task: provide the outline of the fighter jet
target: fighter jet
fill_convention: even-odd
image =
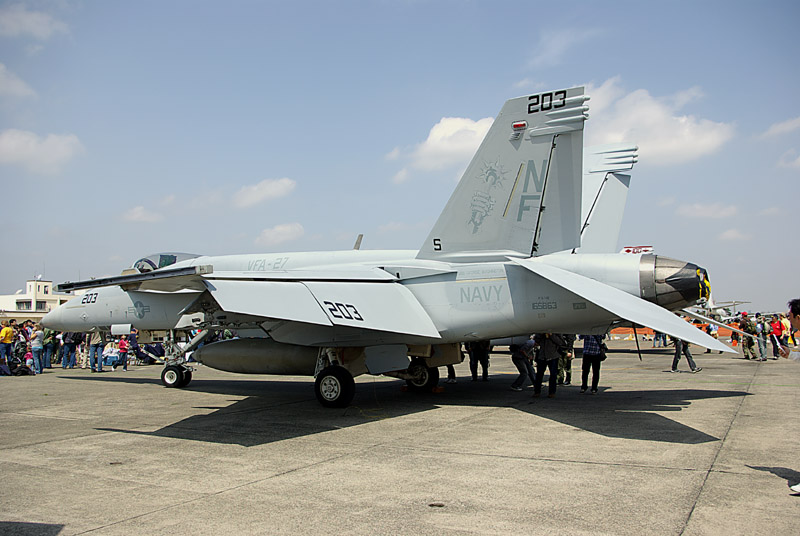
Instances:
[[[58,285],[60,291],[91,289],[48,314],[42,322],[50,328],[71,331],[109,330],[123,334],[135,326],[143,334],[150,330],[201,330],[183,349],[169,339],[162,381],[166,387],[186,387],[194,371],[184,356],[194,348],[193,359],[209,367],[237,373],[314,375],[316,397],[324,407],[342,407],[350,404],[355,392],[354,376],[366,374],[403,378],[412,390],[428,390],[438,382],[438,367],[460,362],[462,342],[518,336],[538,332],[603,333],[621,322],[634,322],[712,349],[727,351],[727,347],[671,313],[709,296],[707,272],[697,265],[656,255],[581,252],[581,233],[592,220],[582,201],[583,124],[588,118],[588,98],[582,86],[513,98],[505,103],[420,250],[402,251],[353,250],[329,252],[211,256],[160,254],[142,258],[124,275]],[[241,338],[199,345],[210,332],[235,329]],[[635,157],[630,149],[617,155],[629,160]]]

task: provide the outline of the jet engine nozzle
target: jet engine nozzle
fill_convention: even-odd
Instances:
[[[662,256],[652,255],[642,255],[640,263],[640,283],[641,297],[672,311],[696,304],[700,300],[710,298],[710,284],[706,270],[694,264]]]

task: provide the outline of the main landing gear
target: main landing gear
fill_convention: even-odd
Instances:
[[[182,388],[188,386],[192,378],[192,370],[181,365],[167,365],[162,372],[161,379],[164,386],[170,388]]]
[[[175,342],[175,334],[171,330],[168,334],[168,338],[164,345],[166,353],[165,357],[166,365],[162,372],[161,377],[162,383],[165,387],[172,388],[182,388],[188,386],[192,378],[192,368],[185,365],[186,361],[185,354],[190,351],[195,349],[206,337],[209,333],[209,329],[204,329],[195,336],[185,348],[180,348]]]
[[[317,375],[315,382],[315,393],[318,400],[324,407],[336,408],[347,407],[353,399],[355,392],[355,382],[351,373],[343,367],[338,365],[331,365],[322,369]]]
[[[439,379],[439,369],[435,367],[428,367],[424,359],[420,358],[414,358],[411,362],[408,368],[408,373],[411,377],[406,380],[407,385],[410,390],[420,392],[430,392],[433,388],[437,386]]]

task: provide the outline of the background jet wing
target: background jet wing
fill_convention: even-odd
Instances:
[[[687,315],[704,322],[716,325],[736,332],[743,336],[751,337],[755,340],[757,339],[757,335],[749,334],[739,329],[733,327],[705,316],[691,311],[687,309],[683,309],[682,312]]]
[[[730,348],[663,308],[620,290],[592,279],[554,267],[533,259],[509,259],[536,274],[588,300],[602,308],[621,318],[637,324],[643,325],[678,338],[713,350],[733,352]]]

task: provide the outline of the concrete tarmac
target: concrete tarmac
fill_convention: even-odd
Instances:
[[[559,387],[555,399],[533,398],[531,388],[518,393],[508,389],[516,374],[508,354],[492,355],[489,382],[471,382],[466,362],[456,367],[459,381],[436,393],[407,393],[398,379],[359,377],[352,407],[338,410],[323,409],[314,398],[312,378],[233,375],[200,367],[188,389],[162,388],[159,365],[100,374],[56,368],[36,377],[0,377],[0,482],[0,535],[228,534],[551,534],[763,535],[796,534],[800,525],[800,496],[791,496],[788,486],[799,482],[800,364],[783,360],[758,363],[692,348],[701,373],[670,374],[671,350],[653,350],[645,341],[640,362],[633,341],[611,341],[611,356],[603,363],[599,394],[579,394],[580,361],[574,362],[573,385]]]

